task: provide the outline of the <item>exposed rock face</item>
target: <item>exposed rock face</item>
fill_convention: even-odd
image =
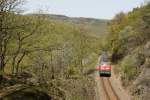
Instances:
[[[140,75],[136,80],[134,83],[131,88],[132,95],[136,97],[134,98],[139,98],[139,100],[148,100],[150,97],[149,98],[150,94],[150,75],[149,71],[150,73],[150,68],[146,69],[148,68],[145,68]]]
[[[130,90],[131,90],[132,95],[136,97],[133,99],[138,100],[149,100],[150,96],[150,41],[146,43],[143,47],[142,49],[141,47],[140,53],[144,56],[145,60],[144,64],[140,67],[140,72],[141,72],[137,78],[135,80],[131,86]]]

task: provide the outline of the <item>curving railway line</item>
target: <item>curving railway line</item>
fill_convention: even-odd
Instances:
[[[106,100],[120,100],[120,99],[117,94],[113,88],[113,86],[112,86],[109,78],[107,77],[100,77],[101,84],[106,97]]]
[[[96,75],[95,79],[96,83],[96,100],[131,100],[131,98],[128,93],[128,92],[125,91],[118,79],[117,80],[114,74],[113,69],[114,65],[113,67],[113,64],[109,70],[111,74],[106,76],[104,76],[100,74],[105,72],[105,70],[101,70],[105,68],[101,68],[103,67],[107,68],[107,66],[99,66],[103,63],[100,63],[102,58],[100,56],[98,59],[98,62],[96,66],[96,70],[97,70],[95,74]],[[107,70],[106,70],[107,73],[109,71]]]

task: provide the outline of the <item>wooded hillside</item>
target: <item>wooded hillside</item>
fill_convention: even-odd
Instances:
[[[14,86],[17,84],[21,84],[25,87],[31,86],[31,88],[23,90],[16,91],[17,94],[12,95],[12,94],[5,97],[8,100],[13,100],[17,98],[17,96],[24,97],[27,90],[30,93],[37,93],[42,90],[48,94],[52,98],[58,100],[72,99],[78,97],[78,100],[85,100],[93,98],[94,94],[94,83],[92,77],[87,76],[92,72],[95,66],[100,47],[100,38],[99,34],[107,34],[106,29],[107,21],[104,21],[96,19],[90,19],[78,18],[80,19],[72,18],[67,18],[67,21],[63,20],[59,17],[54,17],[52,18],[44,14],[39,13],[31,15],[21,15],[19,7],[23,0],[1,0],[0,3],[0,90],[7,87]],[[25,97],[28,99],[28,96]],[[86,83],[86,85],[83,84]]]
[[[150,64],[150,3],[143,5],[140,7],[135,8],[131,11],[127,13],[122,12],[116,15],[114,19],[109,23],[109,34],[103,39],[102,44],[103,44],[102,48],[105,50],[109,50],[112,54],[112,62],[117,63],[119,67],[116,67],[116,71],[120,73],[121,74],[121,78],[123,82],[123,85],[130,88],[132,92],[132,96],[133,95],[138,97],[134,99],[140,98],[140,100],[146,100],[149,98],[150,78],[149,80],[150,74],[149,75],[150,68],[149,70]]]

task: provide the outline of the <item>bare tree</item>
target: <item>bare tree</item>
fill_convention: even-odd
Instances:
[[[33,23],[35,22],[31,23],[31,20],[30,22],[25,20],[23,20],[27,23],[24,23],[23,28],[28,27],[32,27],[32,30],[26,34],[23,34],[22,31],[19,31],[16,35],[15,39],[17,42],[17,47],[13,55],[12,60],[12,73],[16,73],[17,74],[19,70],[20,64],[23,60],[25,56],[34,51],[37,51],[37,49],[33,50],[29,50],[27,46],[25,49],[24,45],[27,45],[28,43],[29,47],[33,47],[35,43],[34,43],[30,41],[29,42],[29,38],[33,36],[34,35],[36,34],[34,33],[38,33],[38,30],[41,25],[43,19],[41,16],[41,19],[38,15],[35,19],[38,19],[34,21],[37,23]]]
[[[6,58],[7,47],[10,39],[13,33],[12,34],[12,30],[9,29],[12,29],[12,26],[11,26],[13,22],[14,18],[13,20],[14,13],[17,8],[23,1],[24,0],[0,0],[0,71],[3,72],[7,61]]]

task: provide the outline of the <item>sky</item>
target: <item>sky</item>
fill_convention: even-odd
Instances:
[[[42,10],[46,13],[53,14],[65,15],[71,17],[86,17],[102,19],[111,19],[118,13],[124,11],[122,12],[127,12],[132,10],[132,9],[136,7],[141,6],[144,0],[27,0],[27,1],[24,6],[25,11],[27,11],[24,13],[34,13],[40,9],[44,9]]]

